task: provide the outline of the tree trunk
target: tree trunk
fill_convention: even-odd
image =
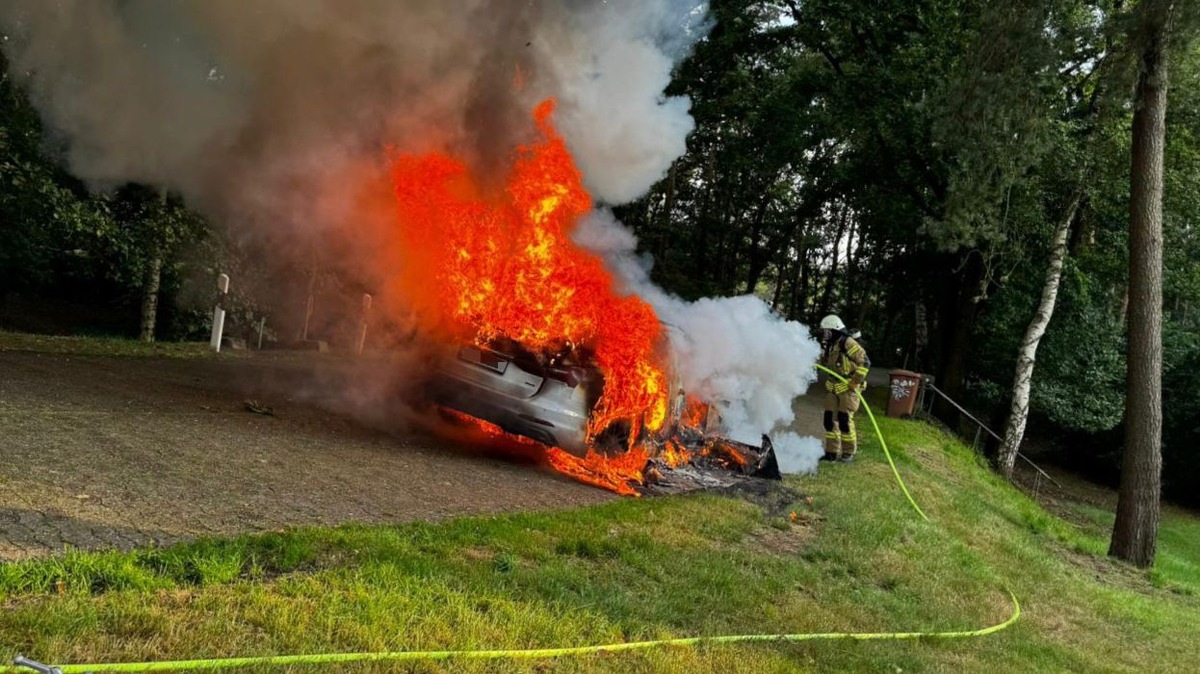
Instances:
[[[702,171],[702,177],[704,188],[702,194],[697,197],[700,205],[693,238],[692,263],[700,278],[692,280],[696,283],[693,291],[708,290],[714,277],[708,264],[710,249],[710,235],[712,214],[714,210],[715,172],[713,165],[714,159],[710,156],[704,160]]]
[[[937,317],[940,340],[936,351],[940,364],[937,386],[951,398],[961,398],[973,333],[980,306],[976,291],[980,287],[986,273],[985,266],[981,255],[970,251],[962,262],[963,269],[960,273],[949,275],[942,306],[944,311]],[[934,414],[950,427],[957,427],[961,415],[955,407],[939,396],[934,405]]]
[[[844,271],[845,279],[845,287],[848,289],[847,294],[847,305],[851,296],[851,289],[854,288],[856,283],[861,283],[861,279],[857,277],[856,254],[856,244],[855,237],[856,229],[855,222],[849,222],[847,233],[847,258]],[[843,309],[844,314],[849,315],[848,309]],[[861,245],[861,235],[858,240]],[[860,320],[857,324],[861,324]]]
[[[1145,0],[1139,7],[1141,14],[1140,64],[1132,129],[1130,251],[1125,445],[1117,509],[1109,555],[1146,569],[1154,563],[1160,510],[1162,409],[1161,398],[1162,345],[1161,340],[1162,302],[1162,225],[1163,161],[1168,82],[1166,42],[1174,3],[1170,0]]]
[[[1005,478],[1011,481],[1016,459],[1027,423],[1032,378],[1038,347],[1054,311],[1068,245],[1068,240],[1072,222],[1082,198],[1082,193],[1077,191],[1069,205],[1066,213],[1056,228],[1053,240],[1049,265],[1047,270],[1039,305],[1026,331],[1017,355],[1017,360],[1012,388],[1012,400],[998,459],[1000,469]]]
[[[923,372],[925,363],[924,359],[930,340],[930,332],[926,307],[924,300],[918,299],[914,306],[914,336],[912,348],[913,364],[912,368]]]
[[[144,342],[154,342],[157,313],[163,258],[160,250],[156,246],[151,252],[151,256],[146,265],[142,293],[140,328],[140,339]]]
[[[831,251],[831,264],[826,279],[820,306],[820,314],[825,315],[832,313],[832,304],[833,290],[836,284],[840,257],[838,248],[843,237],[849,220],[847,209],[843,204],[838,217],[838,224]]]
[[[678,169],[678,159],[670,167],[666,189],[664,205],[657,224],[658,236],[656,255],[658,260],[665,260],[667,256],[667,245],[672,238],[671,234],[676,198],[676,185]]]
[[[783,290],[790,272],[791,264],[788,255],[791,246],[784,244],[782,250],[776,263],[776,272],[775,286],[771,306],[772,310],[778,314],[783,296]]]
[[[770,192],[764,190],[763,197],[754,215],[748,253],[747,251],[748,266],[746,294],[754,294],[761,278],[767,267],[769,257],[774,251],[770,250],[770,246],[763,247],[759,240],[762,236],[765,218],[770,205]]]
[[[797,315],[800,320],[807,322],[811,317],[809,310],[810,289],[812,278],[812,262],[810,254],[810,249],[806,244],[801,261],[802,263],[799,276],[799,310]]]
[[[797,238],[796,247],[796,257],[791,274],[787,316],[788,320],[801,320],[804,316],[804,307],[801,301],[801,284],[802,278],[806,272],[808,261],[808,249],[806,244],[802,248],[799,242],[804,241],[804,234],[802,230]]]

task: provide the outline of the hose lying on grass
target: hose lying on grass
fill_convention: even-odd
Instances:
[[[20,674],[27,667],[49,674],[82,674],[86,672],[134,672],[221,669],[255,666],[281,666],[301,664],[436,660],[459,660],[542,659],[648,649],[669,646],[695,646],[771,642],[797,642],[827,640],[901,640],[925,638],[945,639],[979,637],[999,632],[1017,622],[1021,613],[1019,603],[1012,591],[1008,591],[1013,607],[1012,615],[1004,622],[978,630],[942,632],[845,633],[772,634],[695,637],[545,649],[410,651],[317,654],[128,663],[66,665],[52,668],[17,657],[13,666],[0,666],[0,674]],[[925,520],[929,519],[912,497],[900,475],[869,405],[859,392],[860,399],[869,417],[897,483],[914,510]],[[844,382],[845,378],[817,363],[815,367]]]
[[[979,637],[1002,631],[1017,622],[1021,614],[1020,605],[1013,593],[1008,591],[1012,606],[1012,615],[1002,623],[975,630],[938,632],[763,634],[680,638],[560,648],[497,650],[465,650],[340,653],[127,663],[67,665],[51,668],[28,662],[18,656],[17,661],[46,673],[81,674],[88,672],[132,672],[228,669],[253,666],[282,666],[302,664],[331,664],[335,663],[437,660],[484,660],[543,659],[647,649],[670,646],[700,646],[742,643],[773,643],[827,640],[849,640],[866,641],[877,640],[948,639]],[[16,666],[0,666],[0,674],[19,674],[26,671]]]
[[[883,435],[879,428],[870,406],[862,395],[858,392],[859,398],[869,418],[879,440],[888,463],[904,495],[913,508],[924,520],[929,521],[929,519],[914,500],[899,473],[893,460]],[[814,367],[829,374],[844,383],[849,383],[846,378],[824,366],[817,363]]]

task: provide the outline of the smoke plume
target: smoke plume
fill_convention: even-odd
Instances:
[[[560,99],[559,123],[598,200],[616,204],[638,197],[682,151],[692,124],[686,99],[662,98],[674,63],[704,31],[704,4],[686,0],[641,0],[526,2],[515,0],[353,0],[13,0],[0,5],[0,29],[13,72],[26,77],[36,103],[64,148],[73,173],[99,188],[134,180],[182,192],[192,203],[225,220],[295,227],[337,227],[354,209],[341,200],[347,172],[378,165],[382,145],[410,152],[451,151],[488,170],[531,132],[528,114],[534,102],[550,95]]]
[[[717,406],[734,439],[756,444],[761,434],[787,430],[796,418],[791,404],[816,379],[812,365],[819,357],[820,347],[803,325],[777,317],[766,303],[754,295],[702,299],[690,303],[663,291],[650,280],[651,260],[636,254],[637,238],[606,210],[597,210],[584,220],[573,235],[577,243],[603,256],[627,289],[651,302],[662,321],[667,324],[677,371],[685,391]],[[805,439],[792,435],[775,446],[783,446],[791,472],[812,472],[822,452]]]
[[[325,268],[350,267],[369,284],[383,282],[396,258],[388,249],[387,153],[440,151],[466,158],[486,179],[501,181],[512,151],[533,133],[528,114],[539,99],[558,99],[556,122],[598,203],[616,205],[640,197],[682,153],[693,125],[687,99],[663,96],[674,66],[708,30],[707,5],[700,0],[209,0],[8,0],[0,5],[0,37],[13,74],[26,83],[56,146],[62,148],[71,170],[98,190],[134,181],[174,191],[239,237],[256,240],[292,265],[323,255]],[[668,325],[684,386],[691,392],[719,404],[737,439],[756,442],[759,433],[786,427],[792,420],[791,402],[810,383],[817,347],[801,325],[777,319],[763,302],[752,296],[684,302],[650,283],[647,264],[634,255],[636,239],[604,212],[582,224],[578,240],[605,255],[628,287],[649,301]]]
[[[786,474],[812,473],[816,471],[818,463],[824,452],[821,441],[816,438],[803,436],[790,432],[785,432],[772,437],[780,470]]]

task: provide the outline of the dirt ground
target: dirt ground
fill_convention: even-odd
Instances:
[[[392,363],[313,354],[257,354],[234,358],[134,358],[0,351],[0,561],[61,552],[65,547],[125,549],[198,537],[348,522],[383,523],[525,509],[547,509],[602,502],[615,496],[556,475],[529,457],[498,457],[438,439],[406,422],[406,408],[376,404],[392,395],[385,385],[357,387],[359,399],[331,394],[350,380],[379,381],[379,368],[395,367]],[[248,398],[272,410],[270,416],[247,411]]]

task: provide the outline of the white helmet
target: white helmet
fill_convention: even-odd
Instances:
[[[826,316],[821,320],[819,325],[821,329],[844,331],[846,327],[843,321],[836,315],[831,314]]]

